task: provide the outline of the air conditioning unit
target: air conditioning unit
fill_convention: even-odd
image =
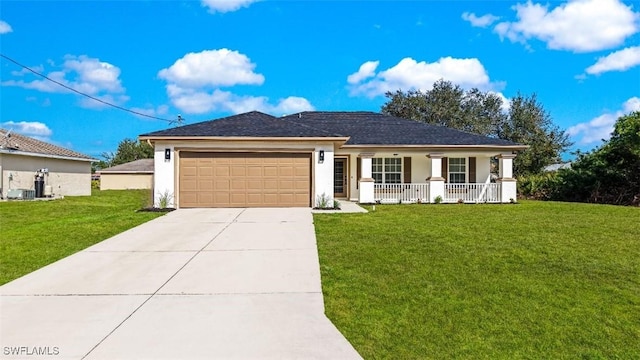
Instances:
[[[18,200],[31,200],[35,199],[35,190],[21,189],[10,189],[7,194],[7,198],[9,199]]]
[[[47,197],[52,197],[53,195],[53,190],[51,185],[46,185],[44,189],[44,196]]]

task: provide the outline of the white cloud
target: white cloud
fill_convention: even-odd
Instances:
[[[595,75],[611,71],[624,71],[632,67],[640,65],[640,46],[636,46],[632,47],[629,47],[612,53],[604,57],[600,57],[595,64],[586,69],[587,74]]]
[[[305,111],[310,111],[315,109],[306,98],[297,97],[289,97],[279,100],[277,104],[270,104],[268,98],[263,96],[240,96],[227,91],[216,89],[212,91],[179,88],[168,84],[167,89],[170,98],[174,106],[188,113],[200,114],[215,111],[222,111],[236,113],[242,113],[255,110],[276,115],[281,115]]]
[[[379,61],[367,61],[360,66],[359,71],[348,76],[347,80],[349,84],[356,84],[360,82],[365,79],[369,78],[375,75],[375,71],[378,65],[379,65]]]
[[[175,62],[171,67],[159,71],[158,76],[167,81],[166,90],[172,104],[179,109],[187,113],[200,114],[215,111],[221,111],[239,113],[256,110],[278,115],[314,109],[307,99],[297,97],[288,97],[280,100],[275,104],[269,103],[269,98],[262,96],[241,96],[219,88],[224,87],[230,87],[236,85],[262,85],[265,79],[263,75],[254,72],[255,65],[247,56],[236,51],[225,49],[218,50],[206,50],[199,53],[190,53]]]
[[[386,70],[375,73],[378,62],[370,61],[363,64],[358,71],[348,77],[352,96],[361,94],[371,97],[383,95],[388,91],[405,90],[430,90],[435,82],[442,79],[452,82],[464,88],[476,87],[480,89],[488,90],[493,88],[497,85],[491,83],[487,72],[481,62],[477,58],[460,59],[446,57],[432,63],[418,62],[411,58],[404,58],[396,65]]]
[[[625,102],[620,110],[603,114],[587,122],[577,124],[567,129],[567,134],[575,140],[579,145],[590,145],[599,143],[602,139],[606,140],[609,139],[614,128],[614,124],[619,117],[634,111],[640,111],[640,97],[632,97]]]
[[[223,13],[230,12],[238,10],[243,7],[247,7],[257,0],[201,0],[202,6],[207,7],[210,13],[217,13],[215,12]]]
[[[17,133],[27,136],[35,138],[42,141],[48,141],[48,138],[52,135],[52,131],[46,124],[39,122],[32,122],[22,121],[20,122],[8,121],[0,124],[0,127],[11,130]]]
[[[7,22],[0,20],[0,34],[4,34],[13,32],[13,30],[12,28]]]
[[[121,104],[127,101],[129,97],[124,95],[125,89],[122,85],[119,77],[121,72],[119,68],[109,63],[83,55],[79,56],[67,55],[64,62],[59,70],[48,72],[47,77],[78,91],[101,99],[105,101]],[[37,79],[32,81],[18,80],[9,80],[2,82],[2,86],[15,86],[51,93],[71,93],[71,91],[59,85],[45,79]],[[83,96],[80,100],[80,106],[95,108],[105,106]],[[23,76],[30,73],[24,71],[12,72],[13,76]],[[33,66],[36,71],[43,73],[45,69],[41,66]]]
[[[472,26],[477,27],[486,27],[492,24],[500,18],[491,14],[486,14],[482,16],[478,17],[474,13],[464,12],[462,15],[462,19],[471,23]]]
[[[639,13],[634,13],[631,6],[626,5],[618,0],[571,0],[550,10],[548,5],[536,4],[529,1],[525,4],[518,4],[514,6],[518,20],[514,22],[500,22],[493,29],[502,39],[506,38],[514,42],[526,43],[529,39],[537,39],[547,43],[548,48],[558,50],[568,50],[576,52],[587,52],[608,49],[622,44],[626,38],[638,32],[639,28],[638,21],[640,17]]]
[[[206,50],[199,53],[189,53],[174,63],[171,67],[161,70],[158,74],[159,77],[179,86],[184,87],[223,86],[231,86],[239,84],[250,84],[259,85],[264,82],[264,76],[253,71],[256,65],[252,63],[247,56],[236,51],[225,49],[219,50]]]

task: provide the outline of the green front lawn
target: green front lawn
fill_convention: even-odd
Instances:
[[[114,235],[159,216],[159,213],[135,212],[148,204],[149,191],[140,190],[114,191],[104,191],[94,190],[92,196],[80,197],[67,197],[61,200],[47,201],[26,201],[0,202],[0,285],[10,281],[90,246]]]
[[[520,358],[567,359],[640,359],[640,209],[599,205],[526,201],[517,205],[379,205],[369,214],[314,214],[320,258],[326,313],[364,358],[414,359],[421,358],[509,359]]]

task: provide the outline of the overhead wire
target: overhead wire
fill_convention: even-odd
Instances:
[[[0,52],[0,57],[1,57],[21,67],[26,70],[58,85],[80,95],[84,96],[93,100],[120,110],[128,112],[136,115],[145,117],[157,120],[165,121],[171,124],[178,123],[176,124],[181,125],[184,119],[179,115],[176,120],[166,119],[146,114],[133,110],[114,104],[108,102],[88,94],[84,93],[51,78],[27,66],[22,64],[15,60],[1,53]]]

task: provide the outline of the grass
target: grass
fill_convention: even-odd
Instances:
[[[640,359],[640,209],[600,205],[527,201],[517,205],[379,205],[369,214],[314,214],[320,258],[326,313],[364,358],[420,359],[507,359],[530,358],[561,359]]]
[[[0,285],[8,282],[58,260],[88,247],[121,232],[157,217],[162,214],[145,212],[136,213],[135,211],[145,206],[150,195],[148,191],[142,190],[110,191],[93,190],[92,196],[78,197],[67,197],[61,200],[45,201],[0,202]]]

